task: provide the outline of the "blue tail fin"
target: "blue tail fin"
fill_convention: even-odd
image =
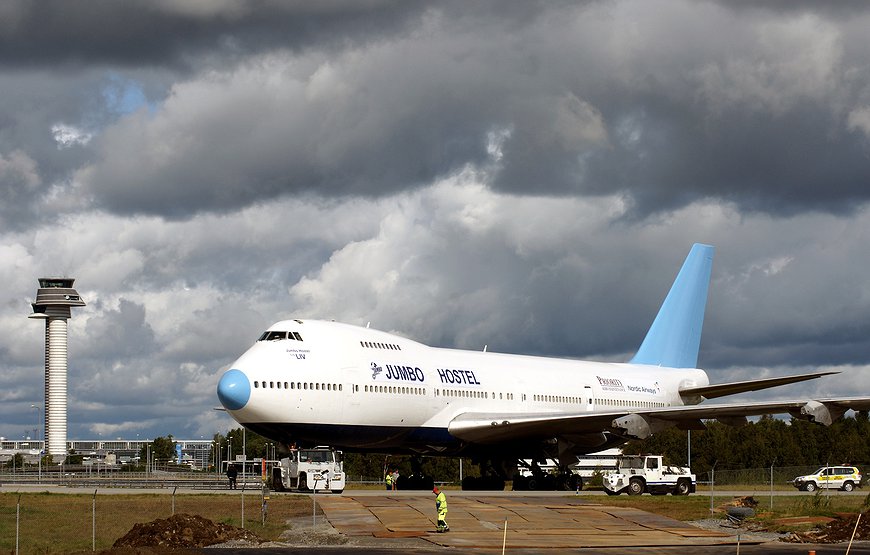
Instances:
[[[676,368],[696,368],[714,251],[714,247],[701,244],[694,244],[674,282],[643,342],[631,363],[653,365]]]

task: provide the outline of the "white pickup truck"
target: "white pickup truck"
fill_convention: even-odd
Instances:
[[[617,470],[604,476],[603,483],[605,492],[609,495],[617,495],[625,491],[628,495],[639,495],[646,492],[655,495],[663,495],[669,493],[676,495],[687,495],[696,491],[696,476],[692,474],[689,468],[668,466],[663,465],[661,455],[625,455],[617,458]]]

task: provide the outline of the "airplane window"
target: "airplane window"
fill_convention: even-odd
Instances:
[[[287,332],[281,331],[267,331],[262,335],[260,340],[273,341],[279,340],[286,339],[287,335]]]
[[[320,384],[314,384],[316,390],[320,390]]]
[[[270,388],[274,388],[274,382],[269,382],[269,386]]]
[[[258,381],[255,380],[254,383],[254,387],[257,388],[258,388]]]
[[[342,391],[342,384],[339,384],[338,386],[338,390],[341,391]]]
[[[301,336],[298,332],[289,332],[295,339],[299,341],[303,341],[302,337]]]
[[[287,389],[288,387],[288,382],[284,382],[284,389]]]
[[[308,383],[303,383],[303,389],[306,390],[308,389]]]
[[[362,341],[360,341],[361,346],[364,347],[365,347],[364,342]]]

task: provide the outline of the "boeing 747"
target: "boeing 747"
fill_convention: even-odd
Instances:
[[[703,420],[715,419],[734,425],[746,422],[747,417],[768,414],[787,414],[828,426],[848,410],[870,410],[870,397],[805,399],[743,403],[702,404],[706,400],[818,378],[836,372],[822,372],[711,385],[705,371],[696,367],[714,251],[713,246],[694,244],[637,353],[628,363],[596,362],[431,347],[398,335],[363,327],[327,321],[296,319],[275,322],[222,376],[216,389],[220,403],[244,427],[283,444],[324,445],[355,452],[473,457],[496,477],[494,488],[511,476],[519,460],[558,459],[567,466],[576,456],[617,446],[633,438],[643,439],[666,428],[703,429]]]

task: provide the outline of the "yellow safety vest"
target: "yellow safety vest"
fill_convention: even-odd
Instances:
[[[447,506],[446,497],[443,491],[436,496],[435,504],[436,502],[436,508],[438,512],[446,514],[447,510]]]
[[[391,472],[390,474],[389,472],[386,476],[385,480],[387,485],[392,485],[393,479]]]

